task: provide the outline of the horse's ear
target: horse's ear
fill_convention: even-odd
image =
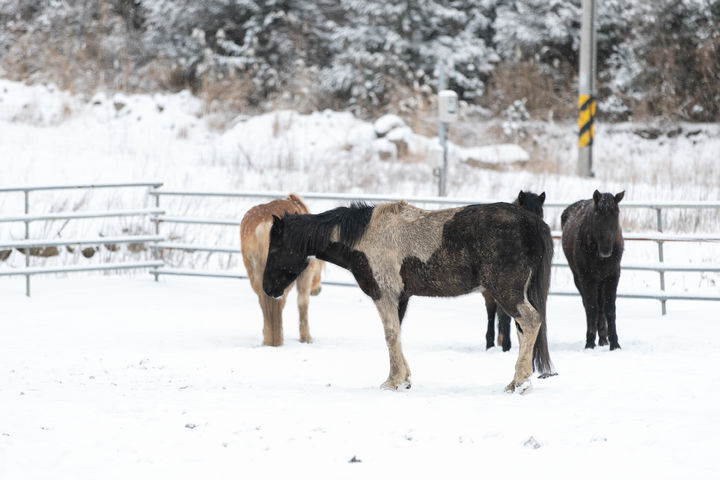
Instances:
[[[544,205],[545,198],[546,200],[546,196],[545,192],[542,192],[539,196],[541,206],[543,203]]]
[[[622,191],[614,196],[615,202],[617,205],[624,197],[625,191]]]
[[[272,227],[278,234],[282,234],[283,223],[281,218],[275,215],[272,215],[273,220],[273,224]]]
[[[526,193],[522,190],[521,189],[518,195],[518,203],[521,205],[523,205],[526,197]]]
[[[593,194],[593,199],[596,205],[598,203],[601,197],[601,193],[597,190],[595,190]]]

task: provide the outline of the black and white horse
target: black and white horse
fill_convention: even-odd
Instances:
[[[620,264],[624,247],[622,232],[619,223],[619,203],[624,196],[624,191],[615,195],[595,190],[592,199],[578,201],[567,207],[561,215],[562,235],[562,246],[572,272],[575,284],[581,296],[586,314],[587,327],[585,348],[594,348],[597,333],[600,346],[607,345],[609,340],[611,350],[620,348],[616,327],[616,293],[620,275]]]
[[[443,297],[460,295],[484,289],[491,293],[500,307],[515,318],[519,337],[519,352],[514,377],[505,390],[523,392],[529,388],[533,365],[542,377],[554,374],[546,339],[545,314],[553,248],[550,230],[541,218],[515,205],[504,203],[477,205],[434,211],[419,209],[403,201],[375,206],[354,204],[314,215],[290,215],[274,219],[270,234],[270,244],[263,280],[263,290],[273,298],[282,295],[285,289],[307,265],[312,256],[338,265],[351,271],[362,291],[373,299],[382,320],[390,359],[390,373],[382,388],[410,387],[410,370],[401,349],[400,329],[410,296],[414,295]]]
[[[497,337],[497,344],[502,347],[502,351],[508,351],[511,347],[510,331],[511,317],[500,308],[498,308],[494,298],[487,290],[482,292],[485,302],[488,321],[486,333],[486,350],[495,346],[495,318],[497,313],[498,332]],[[521,190],[513,203],[520,206],[542,218],[544,217],[543,206],[545,199],[545,191],[539,195],[529,191],[523,191]]]

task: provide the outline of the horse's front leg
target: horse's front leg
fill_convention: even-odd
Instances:
[[[597,283],[593,281],[584,283],[582,287],[581,294],[586,316],[587,329],[586,332],[586,343],[585,348],[595,348],[595,341],[598,330],[599,304],[598,305],[599,287]]]
[[[495,318],[497,309],[497,305],[495,300],[489,292],[483,290],[482,294],[484,296],[487,314],[486,344],[486,349],[490,349],[494,346],[495,334]]]
[[[620,349],[616,327],[616,298],[617,286],[619,281],[619,277],[611,277],[603,284],[601,301],[603,302],[603,309],[607,324],[607,328],[610,350]]]
[[[309,329],[308,315],[309,299],[312,282],[312,272],[309,267],[301,273],[296,282],[297,301],[299,316],[299,326],[300,342],[304,343],[308,343],[312,342],[312,338]]]
[[[501,308],[498,312],[498,344],[502,346],[503,352],[509,351],[511,347],[510,328],[511,321],[511,317],[504,311]]]
[[[404,356],[402,352],[400,338],[401,329],[398,308],[398,299],[388,298],[387,293],[379,299],[375,301],[375,303],[382,320],[384,329],[386,342],[389,354],[390,368],[388,379],[380,387],[384,389],[395,390],[401,387],[410,388],[410,371]]]

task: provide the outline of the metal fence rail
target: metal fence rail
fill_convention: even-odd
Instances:
[[[647,209],[656,211],[656,232],[623,232],[626,241],[646,241],[655,242],[658,247],[658,262],[650,264],[623,263],[622,268],[626,270],[653,271],[658,273],[660,281],[660,291],[639,293],[627,292],[618,292],[618,297],[655,299],[661,301],[662,313],[666,313],[666,301],[684,299],[720,301],[720,295],[690,295],[669,293],[665,291],[665,272],[720,272],[720,265],[702,264],[665,264],[664,258],[663,244],[667,242],[720,242],[720,233],[706,234],[663,234],[662,211],[666,209],[707,209],[720,210],[720,201],[694,202],[683,201],[675,202],[642,202],[624,201],[622,209]],[[411,203],[443,205],[463,205],[477,203],[491,203],[498,200],[485,200],[474,198],[460,198],[381,195],[366,195],[331,193],[299,193],[303,198],[313,200],[325,200],[379,202],[406,200]],[[156,197],[155,205],[159,207],[161,196],[249,199],[278,199],[287,197],[287,192],[212,192],[153,189],[149,193]],[[239,226],[241,219],[228,219],[168,216],[157,216],[155,220],[158,227],[162,223],[182,223],[187,224]],[[216,277],[248,278],[240,273],[203,272],[195,270],[162,268],[153,270],[156,280],[159,275],[184,275]],[[163,243],[159,248],[231,253],[240,253],[239,247],[223,247],[167,243]],[[545,208],[565,208],[569,202],[545,202]],[[559,295],[579,295],[575,290],[562,291],[551,290],[550,294]],[[554,267],[568,268],[567,262],[553,262]],[[332,282],[337,285],[354,286],[353,282]],[[552,231],[553,238],[561,239],[561,231]]]
[[[160,197],[164,196],[247,199],[268,199],[285,198],[288,192],[214,192],[167,190],[160,189],[162,182],[132,182],[120,183],[0,187],[0,193],[24,193],[25,214],[0,217],[0,222],[21,222],[25,224],[25,236],[24,240],[0,241],[0,249],[15,248],[25,251],[25,268],[0,272],[0,276],[21,275],[26,276],[26,294],[30,296],[30,277],[37,274],[139,268],[149,268],[157,281],[158,275],[174,275],[231,278],[248,278],[242,272],[224,271],[219,272],[168,268],[158,259],[160,250],[168,249],[214,253],[240,254],[240,247],[233,245],[203,245],[168,242],[160,234],[161,224],[194,224],[238,228],[240,218],[216,218],[167,215],[160,207]],[[670,209],[709,209],[720,210],[720,202],[637,202],[625,201],[622,209],[648,209],[656,212],[656,232],[624,232],[625,240],[655,242],[658,247],[658,261],[651,263],[623,263],[622,269],[657,272],[660,279],[660,292],[618,292],[618,297],[655,299],[661,302],[665,314],[665,300],[687,299],[720,301],[720,295],[680,294],[665,292],[665,272],[720,272],[720,264],[673,264],[664,262],[663,245],[668,242],[720,242],[720,234],[663,234],[662,211]],[[128,187],[148,187],[150,195],[154,197],[155,208],[30,214],[30,192],[54,190],[123,188]],[[30,249],[48,246],[139,243],[147,244],[153,253],[154,261],[111,263],[87,266],[30,267]],[[154,235],[61,239],[30,239],[30,224],[34,222],[134,216],[147,216],[155,225]],[[495,202],[487,199],[381,195],[366,195],[331,193],[299,193],[305,199],[323,201],[361,201],[370,203],[403,200],[413,203],[447,206]],[[545,202],[545,208],[561,208],[570,204],[561,202]],[[549,293],[556,295],[578,295],[574,290],[554,290]],[[354,286],[355,282],[325,281],[324,284]],[[553,267],[567,268],[567,262],[555,261]],[[553,231],[553,238],[560,239],[561,232]]]
[[[164,212],[158,209],[112,210],[102,211],[64,212],[30,215],[30,193],[40,191],[133,188],[142,187],[154,189],[161,187],[164,183],[157,181],[141,182],[28,186],[16,187],[0,187],[0,193],[24,193],[24,215],[0,217],[0,223],[21,222],[25,224],[25,235],[23,240],[9,242],[0,240],[0,249],[15,248],[23,250],[25,255],[25,268],[6,271],[0,271],[0,276],[24,275],[26,279],[26,295],[31,296],[31,284],[30,279],[32,275],[54,273],[64,273],[86,271],[155,268],[162,266],[162,261],[112,263],[88,266],[30,267],[31,248],[68,245],[160,242],[164,238],[157,236],[134,236],[67,239],[63,240],[37,239],[30,239],[30,223],[43,221],[142,216],[151,216],[156,217]]]

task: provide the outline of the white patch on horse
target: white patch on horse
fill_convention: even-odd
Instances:
[[[444,226],[462,207],[438,211],[428,211],[413,206],[404,201],[400,201],[377,206],[365,232],[357,245],[358,250],[366,252],[376,283],[384,290],[390,288],[396,293],[397,286],[402,284],[400,272],[404,258],[411,256],[418,258],[422,262],[427,262],[441,246]],[[382,255],[374,254],[373,250],[378,249],[380,245],[383,250]]]

